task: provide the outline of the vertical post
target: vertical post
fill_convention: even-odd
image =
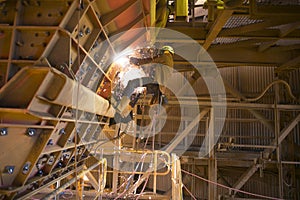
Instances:
[[[56,183],[56,189],[60,187],[60,181],[59,179]],[[59,200],[59,195],[55,195],[57,196],[54,196],[54,200]]]
[[[184,149],[187,149],[188,148],[189,138],[189,133],[184,139],[183,146],[184,144]],[[184,127],[183,126],[184,129],[182,130],[186,129],[187,125],[188,127],[188,121],[185,120]]]
[[[117,193],[118,184],[119,172],[118,174],[119,164],[119,156],[121,145],[121,139],[118,139],[116,142],[116,146],[113,148],[118,150],[116,151],[118,152],[114,151],[113,166],[116,168],[113,171],[113,184],[112,191],[116,193]],[[117,137],[119,133],[119,130],[121,125],[119,124],[117,124],[116,127],[115,137]]]
[[[217,4],[217,0],[209,0],[207,1],[208,5],[208,21],[211,22],[215,20],[215,5]]]
[[[83,179],[84,178],[80,177],[77,182],[76,185],[77,183],[78,192],[79,200],[82,200],[83,198],[83,194],[84,186]]]
[[[192,14],[192,26],[195,27],[195,0],[192,0],[191,5],[191,9],[190,7]]]
[[[176,188],[177,190],[176,185],[176,156],[175,154],[171,154],[172,158],[171,162],[172,164],[171,172],[172,176],[171,174],[172,180],[171,178],[172,182],[172,199],[175,198],[176,194]]]
[[[295,160],[295,150],[296,152],[294,141],[294,136],[293,134],[289,134],[287,137],[288,143],[289,145],[288,150],[287,154],[288,152],[288,160],[296,161]],[[292,186],[292,187],[296,187],[296,169],[294,164],[288,166],[288,170],[290,171],[291,175],[290,182],[291,180]],[[296,195],[298,194],[294,193],[292,197],[292,199],[296,199]],[[282,170],[285,171],[285,169]]]
[[[281,144],[279,140],[280,128],[280,112],[277,107],[278,102],[280,101],[279,86],[277,83],[275,86],[275,90],[274,115],[275,115],[274,117],[275,123],[274,121],[275,126],[275,128],[276,148],[277,159],[278,177],[279,195],[280,198],[283,198],[283,177],[282,172],[281,153]]]
[[[195,194],[195,190],[196,192],[195,187],[195,178],[193,175],[192,179],[191,188],[191,193],[194,194]],[[192,163],[192,173],[195,174],[195,158],[192,158],[193,162]]]
[[[174,154],[171,154],[172,159],[171,160],[172,165],[171,169],[172,191],[172,199],[175,200],[183,200],[182,185],[181,168],[180,161],[177,156],[173,153]]]
[[[214,153],[214,142],[215,138],[214,133],[214,110],[215,109],[211,108],[210,115],[210,121],[208,131],[208,147],[209,152],[208,169],[208,179],[211,181],[216,182],[217,180],[217,166],[215,157]],[[211,200],[215,200],[216,198],[216,194],[217,190],[216,185],[208,183],[208,199]]]
[[[112,191],[116,193],[117,192],[118,182],[118,171],[119,170],[115,169],[113,171],[113,184]],[[117,169],[118,167],[118,163],[119,155],[115,155],[113,160],[114,166],[116,166]]]
[[[156,22],[156,0],[150,0],[150,18],[151,16],[150,20],[150,24],[152,24],[149,26],[154,26],[155,28]]]
[[[154,175],[153,179],[154,177],[153,184],[153,192],[156,193],[157,185],[156,187],[157,183],[157,173],[156,175],[157,171],[157,151],[155,151],[154,154]]]

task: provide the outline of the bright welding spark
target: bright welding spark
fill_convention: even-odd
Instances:
[[[116,55],[114,59],[114,63],[115,63],[121,66],[122,67],[124,67],[129,64],[129,54],[130,56],[133,52],[133,50],[132,49],[129,49],[122,51],[120,54]]]
[[[123,57],[118,57],[114,62],[122,67],[124,67],[129,64],[129,58],[125,56],[121,56]]]
[[[85,174],[83,177],[84,182],[85,181],[89,181],[89,179]]]

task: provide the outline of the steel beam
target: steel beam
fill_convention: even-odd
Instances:
[[[19,197],[15,198],[19,200],[26,199],[31,199],[29,198],[36,194],[41,193],[41,191],[49,187],[54,184],[58,181],[60,181],[65,178],[67,178],[67,177],[72,175],[72,174],[76,172],[73,170],[71,171],[66,173],[62,175],[58,178],[49,182],[48,182],[45,184],[41,186],[37,189],[25,194],[26,195],[22,195],[22,197],[18,198]],[[83,168],[83,166],[78,166],[77,168],[77,172],[81,171]]]
[[[280,36],[281,32],[280,29],[265,29],[261,30],[258,30],[244,33],[240,34],[236,33],[230,33],[221,31],[219,35],[219,37],[223,37],[240,38],[263,39],[265,40],[282,39],[297,40],[300,30],[298,29],[292,31],[281,38]]]
[[[136,0],[130,0],[128,1],[123,5],[116,9],[115,9],[112,11],[101,16],[101,21],[103,25],[104,26],[105,26],[112,22],[115,18],[121,14],[138,1]]]
[[[208,167],[208,180],[209,180],[216,183],[217,181],[217,162],[215,156],[215,152],[214,148],[215,142],[215,135],[214,120],[215,122],[214,115],[214,111],[212,107],[210,114],[210,124],[208,128],[208,147],[207,151],[209,152]],[[216,199],[217,195],[217,188],[215,184],[208,183],[208,198],[212,200]]]
[[[218,37],[233,38],[240,38],[257,39],[270,40],[277,39],[282,39],[297,40],[300,33],[299,29],[294,30],[283,37],[281,38],[280,35],[280,29],[272,29],[254,30],[250,32],[247,32],[239,34],[234,32],[229,32],[225,29],[219,32]],[[184,25],[179,26],[179,24],[177,27],[175,22],[172,26],[168,26],[169,29],[177,31],[189,36],[195,40],[198,40],[202,42],[205,41],[208,32],[201,27],[182,26]],[[172,39],[172,38],[165,36],[160,38],[161,40],[166,39]],[[178,38],[173,38],[176,39]]]
[[[92,185],[95,190],[98,190],[99,189],[99,185],[98,182],[90,171],[89,171],[84,175],[86,175],[88,179],[90,184]]]
[[[172,187],[172,199],[175,200],[183,200],[182,183],[181,171],[181,167],[179,157],[178,158],[175,154],[171,154],[172,158],[172,169],[171,173]]]
[[[300,27],[300,22],[298,21],[299,22],[295,22],[288,24],[287,24],[280,28],[280,35],[279,33],[280,38],[287,36],[287,35]]]
[[[234,189],[241,189],[247,181],[251,178],[254,173],[255,175],[255,173],[259,167],[259,165],[257,164],[255,164],[250,167],[242,174],[238,180],[233,186]],[[233,193],[236,194],[236,191]]]
[[[76,182],[78,178],[82,177],[86,174],[91,170],[98,166],[102,163],[106,161],[103,160],[101,160],[97,162],[86,169],[82,171],[75,177],[68,181],[67,183],[63,184],[63,185],[52,192],[44,197],[43,200],[49,200],[51,199],[58,194],[65,190],[65,188],[69,187],[71,185]]]
[[[274,109],[274,104],[253,103],[236,102],[227,102],[226,105],[228,109]],[[211,107],[213,103],[213,105],[218,107],[219,106],[224,106],[224,103],[220,102],[199,101],[195,101],[183,100],[181,101],[180,101],[180,106],[192,106]],[[294,104],[296,105],[290,104],[279,104],[277,106],[279,110],[300,110],[300,105]],[[171,99],[168,103],[169,106],[172,106],[179,105],[179,103],[176,101],[171,101]]]
[[[278,141],[276,140],[274,140],[271,144],[271,146],[275,146],[275,147],[280,144],[281,144],[282,141],[286,138],[293,128],[297,125],[300,120],[300,113],[294,118],[295,119],[291,121],[290,124],[285,127],[280,133],[278,137]],[[267,156],[275,150],[275,148],[269,148],[271,149],[266,149],[264,152]]]
[[[230,29],[223,30],[223,34],[241,34],[245,33],[250,32],[261,30],[266,28],[279,25],[288,23],[297,21],[297,19],[284,19],[276,18],[278,19],[272,18],[274,19],[269,19],[264,21],[252,24],[246,25],[247,26],[242,26],[234,28],[230,28]]]
[[[264,39],[254,39],[256,38],[252,39],[253,38],[249,39],[241,40],[234,42],[230,43],[218,44],[213,45],[212,47],[217,47],[218,49],[222,49],[226,50],[238,47],[244,47],[255,46],[257,42],[258,43],[265,41]]]
[[[272,46],[276,44],[278,40],[276,38],[275,40],[271,40],[266,42],[261,43],[260,47],[259,45],[258,48],[258,52],[262,52],[268,49]]]
[[[129,30],[133,27],[142,20],[143,20],[145,16],[144,17],[143,13],[139,15],[132,21],[132,22],[121,28],[114,32],[111,32],[109,35],[111,36],[119,34],[124,32],[124,36],[126,33],[126,31],[131,31]],[[147,12],[146,15],[147,17]]]
[[[263,123],[267,128],[273,132],[274,132],[274,124],[270,123],[260,112],[253,109],[247,109],[250,113]],[[237,90],[225,79],[223,79],[224,85],[226,89],[227,90],[234,96],[243,100],[244,100],[247,98],[243,95]]]
[[[280,66],[275,69],[275,72],[278,72],[276,73],[280,72],[293,69],[299,68],[300,58],[300,56],[298,56],[290,60],[288,60],[288,61],[284,63]]]
[[[227,45],[217,45],[211,46],[208,50],[209,55],[211,56],[212,60],[202,60],[202,62],[198,62],[197,60],[191,60],[188,62],[179,57],[174,56],[174,63],[175,69],[182,65],[182,69],[187,68],[187,70],[195,70],[191,64],[197,65],[201,64],[205,65],[206,64],[210,64],[214,63],[220,66],[221,64],[226,66],[230,66],[231,63],[236,66],[238,65],[245,66],[245,65],[250,66],[279,66],[283,64],[283,63],[287,63],[294,66],[294,63],[299,63],[299,60],[296,60],[290,63],[288,63],[293,56],[300,54],[300,49],[299,45],[279,46],[273,47],[265,51],[259,52],[257,50],[257,46],[253,45],[243,46],[236,46],[233,44],[228,44],[229,46],[232,45],[232,48],[228,51]],[[260,42],[264,42],[261,39]]]
[[[169,153],[171,153],[176,147],[190,132],[199,122],[209,111],[209,110],[210,109],[206,108],[202,110],[197,116],[186,128],[180,135],[176,137],[174,141],[169,145],[165,151]]]
[[[201,46],[206,50],[207,50],[218,35],[220,31],[221,31],[223,27],[231,16],[233,12],[233,10],[221,10],[218,15],[216,20],[214,22],[208,33],[208,35],[206,35],[206,39],[203,45]]]

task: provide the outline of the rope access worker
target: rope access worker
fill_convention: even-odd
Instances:
[[[165,95],[166,90],[165,86],[168,78],[172,75],[174,63],[173,60],[174,53],[174,49],[170,46],[163,46],[160,50],[159,54],[155,57],[151,58],[142,58],[130,57],[129,62],[137,66],[141,66],[147,64],[154,63],[152,64],[157,64],[154,69],[154,73],[153,77],[147,76],[149,77],[143,77],[136,79],[130,80],[127,85],[123,92],[122,100],[115,106],[117,113],[116,115],[119,121],[126,123],[132,119],[132,110],[136,103],[140,95],[138,94],[133,95],[134,91],[137,87],[147,87],[147,94],[152,93],[154,95],[151,101],[153,103],[157,99],[159,103],[167,104],[167,99]]]
[[[130,58],[130,62],[134,64],[139,66],[142,65],[149,63],[156,63],[160,64],[155,67],[155,70],[154,81],[161,85],[160,88],[162,93],[164,94],[166,89],[164,86],[165,85],[167,80],[172,74],[174,64],[173,60],[174,52],[175,54],[174,49],[170,46],[163,46],[160,51],[160,53],[157,58],[153,58],[141,59],[133,57]]]

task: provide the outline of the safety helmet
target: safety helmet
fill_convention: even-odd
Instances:
[[[160,49],[163,51],[169,51],[173,56],[174,54],[175,53],[173,48],[170,46],[164,46]]]

